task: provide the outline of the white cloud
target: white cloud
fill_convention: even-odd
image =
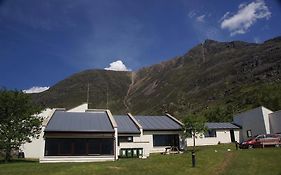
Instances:
[[[30,89],[23,90],[24,93],[39,93],[47,90],[51,87],[43,87],[33,86],[35,87],[31,87]]]
[[[105,69],[105,70],[120,71],[131,71],[131,69],[129,69],[125,66],[121,60],[117,60],[117,61],[110,63],[110,66],[103,69]]]
[[[193,10],[188,13],[188,17],[191,18],[195,17],[197,15],[195,11]]]
[[[258,37],[254,37],[254,41],[256,44],[261,43],[261,41]]]
[[[205,15],[201,15],[201,16],[196,17],[196,21],[199,22],[205,22]]]
[[[221,23],[221,28],[223,29],[227,29],[231,32],[230,35],[233,36],[237,34],[242,34],[246,33],[249,28],[259,19],[264,19],[264,18],[268,20],[271,16],[271,13],[263,0],[258,0],[249,4],[248,5],[244,3],[239,5],[239,9],[237,13],[232,16],[229,17],[229,12],[228,12],[222,17],[223,21]]]
[[[206,15],[202,14],[204,15],[199,15],[198,12],[197,12],[194,10],[193,10],[188,13],[188,17],[191,19],[195,19],[197,23],[198,22],[202,22],[201,23],[205,22],[205,19]],[[207,15],[209,16],[208,17],[212,16],[211,15],[211,13]]]
[[[247,4],[245,1],[243,4],[242,2],[239,6],[239,8],[244,8]]]
[[[219,20],[219,23],[225,19],[229,17],[230,13],[229,11],[225,13],[223,17]]]

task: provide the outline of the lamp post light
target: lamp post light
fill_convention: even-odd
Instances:
[[[192,154],[192,167],[195,167],[196,160],[195,159],[195,151],[193,149]]]

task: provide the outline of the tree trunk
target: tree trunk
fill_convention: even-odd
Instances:
[[[6,162],[10,161],[11,157],[11,148],[6,148],[5,151],[5,162],[8,163]]]
[[[193,152],[195,152],[195,134],[193,134]]]
[[[195,167],[195,132],[193,135],[193,145],[192,158],[192,167]]]

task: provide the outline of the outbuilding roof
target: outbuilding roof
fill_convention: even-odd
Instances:
[[[205,124],[208,129],[239,129],[239,127],[231,123],[227,122],[222,122],[218,123],[214,122],[209,122]]]
[[[128,115],[113,115],[114,118],[117,124],[118,128],[118,133],[140,133],[140,131],[137,127],[136,125]]]
[[[134,117],[141,126],[142,126],[143,130],[181,130],[182,126],[179,123],[167,116],[134,116]]]
[[[74,112],[56,111],[53,115],[46,127],[45,132],[114,132],[111,122],[106,112]]]

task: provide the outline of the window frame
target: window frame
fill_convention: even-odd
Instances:
[[[179,147],[179,134],[153,134],[153,147],[158,147],[171,146],[175,146]],[[158,139],[162,139],[161,141]]]
[[[133,136],[118,136],[118,146],[120,146],[120,143],[128,143],[133,142]]]
[[[217,130],[215,129],[209,129],[204,133],[204,137],[207,138],[216,138],[217,136]]]
[[[103,155],[114,155],[114,139],[112,138],[46,138],[45,141],[45,147],[44,156],[84,156]],[[70,149],[66,150],[62,148],[65,147]],[[97,148],[95,149],[92,148]]]
[[[246,130],[246,134],[248,138],[253,137],[251,129],[250,130]]]

